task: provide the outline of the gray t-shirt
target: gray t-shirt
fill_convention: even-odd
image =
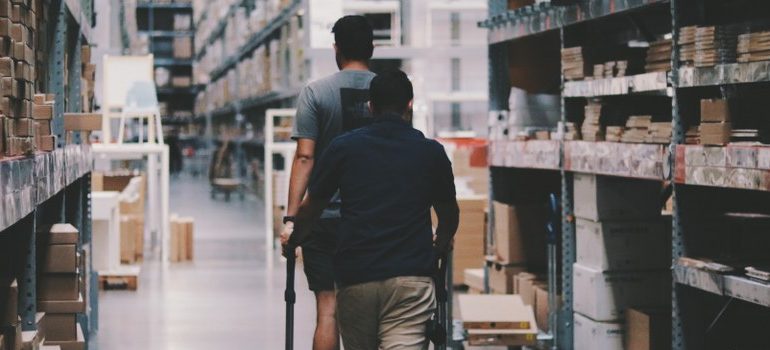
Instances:
[[[297,104],[297,112],[292,134],[292,139],[306,138],[315,140],[315,159],[319,159],[333,139],[343,133],[371,123],[371,117],[367,104],[369,100],[369,85],[375,74],[369,71],[351,70],[343,70],[327,77],[308,84],[300,93]],[[339,199],[336,194],[321,217],[326,218],[333,218],[340,217],[339,206]]]

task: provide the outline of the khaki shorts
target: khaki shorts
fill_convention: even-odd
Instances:
[[[433,281],[430,277],[397,277],[385,280],[358,284],[342,288],[337,291],[337,315],[343,344],[346,350],[419,350],[428,349],[428,340],[426,336],[426,327],[436,307]]]

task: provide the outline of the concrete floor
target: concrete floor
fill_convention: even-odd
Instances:
[[[171,212],[195,218],[195,258],[193,262],[164,265],[150,256],[142,265],[138,291],[107,291],[100,294],[100,330],[92,340],[91,349],[112,350],[282,349],[284,345],[284,307],[285,264],[276,256],[271,260],[266,259],[263,225],[264,215],[261,201],[248,197],[242,202],[235,196],[230,202],[210,199],[206,180],[182,177],[171,182]],[[305,277],[300,265],[297,271],[297,303],[295,309],[295,349],[310,349],[315,316],[313,295],[308,291]],[[495,347],[473,349],[506,349]]]
[[[265,258],[262,203],[253,198],[248,198],[242,202],[235,197],[229,202],[210,199],[206,181],[183,178],[171,181],[171,212],[195,217],[195,261],[190,263],[177,263],[165,266],[151,258],[143,263],[138,292],[109,291],[100,293],[100,329],[93,342],[94,348],[101,350],[250,349],[282,349],[284,342],[284,304],[285,266],[278,257],[270,261]],[[312,294],[307,289],[304,273],[297,271],[297,285],[298,297],[295,315],[295,344],[297,349],[310,349],[315,314]]]

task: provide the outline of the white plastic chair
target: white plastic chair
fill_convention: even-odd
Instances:
[[[126,119],[138,119],[142,121],[147,118],[147,123],[148,143],[164,144],[160,113],[154,81],[135,81],[127,91],[125,103],[121,111],[118,141],[122,145],[125,131]],[[144,138],[143,125],[139,129],[139,143],[143,143]]]

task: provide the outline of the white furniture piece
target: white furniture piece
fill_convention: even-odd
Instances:
[[[168,262],[169,255],[169,234],[170,230],[169,217],[169,148],[166,144],[141,143],[127,143],[123,144],[92,144],[92,151],[95,161],[95,171],[108,171],[112,160],[145,160],[147,173],[147,221],[146,226],[151,234],[151,248],[154,252],[160,247],[161,261]]]
[[[117,142],[122,143],[125,130],[125,123],[127,119],[147,119],[148,143],[163,143],[160,115],[154,83],[154,60],[153,55],[137,56],[118,56],[104,55],[103,60],[103,84],[102,109],[103,113],[102,128],[102,142],[108,144],[117,141],[112,137],[113,127],[113,120],[119,118],[120,122]],[[139,139],[141,143],[144,138],[144,127],[142,122],[139,128]]]
[[[276,121],[288,117],[294,118],[296,115],[296,109],[267,109],[266,114],[264,131],[265,135],[265,143],[264,147],[265,155],[265,189],[264,193],[265,221],[266,255],[268,263],[272,264],[275,245],[273,228],[274,208],[274,203],[286,204],[288,197],[288,179],[296,150],[296,142],[292,141],[276,141],[275,137],[275,133],[280,131],[285,132],[291,132],[291,128],[281,127],[276,127]],[[281,181],[274,181],[273,176],[275,172],[273,161],[273,155],[280,154],[284,159],[284,165],[285,169],[280,174],[286,178]],[[281,184],[280,188],[274,188],[274,182]],[[274,199],[274,190],[277,197]]]
[[[93,269],[97,271],[112,271],[117,270],[120,266],[120,224],[119,201],[119,192],[113,191],[98,191],[91,193],[92,233],[93,254],[92,259]]]

